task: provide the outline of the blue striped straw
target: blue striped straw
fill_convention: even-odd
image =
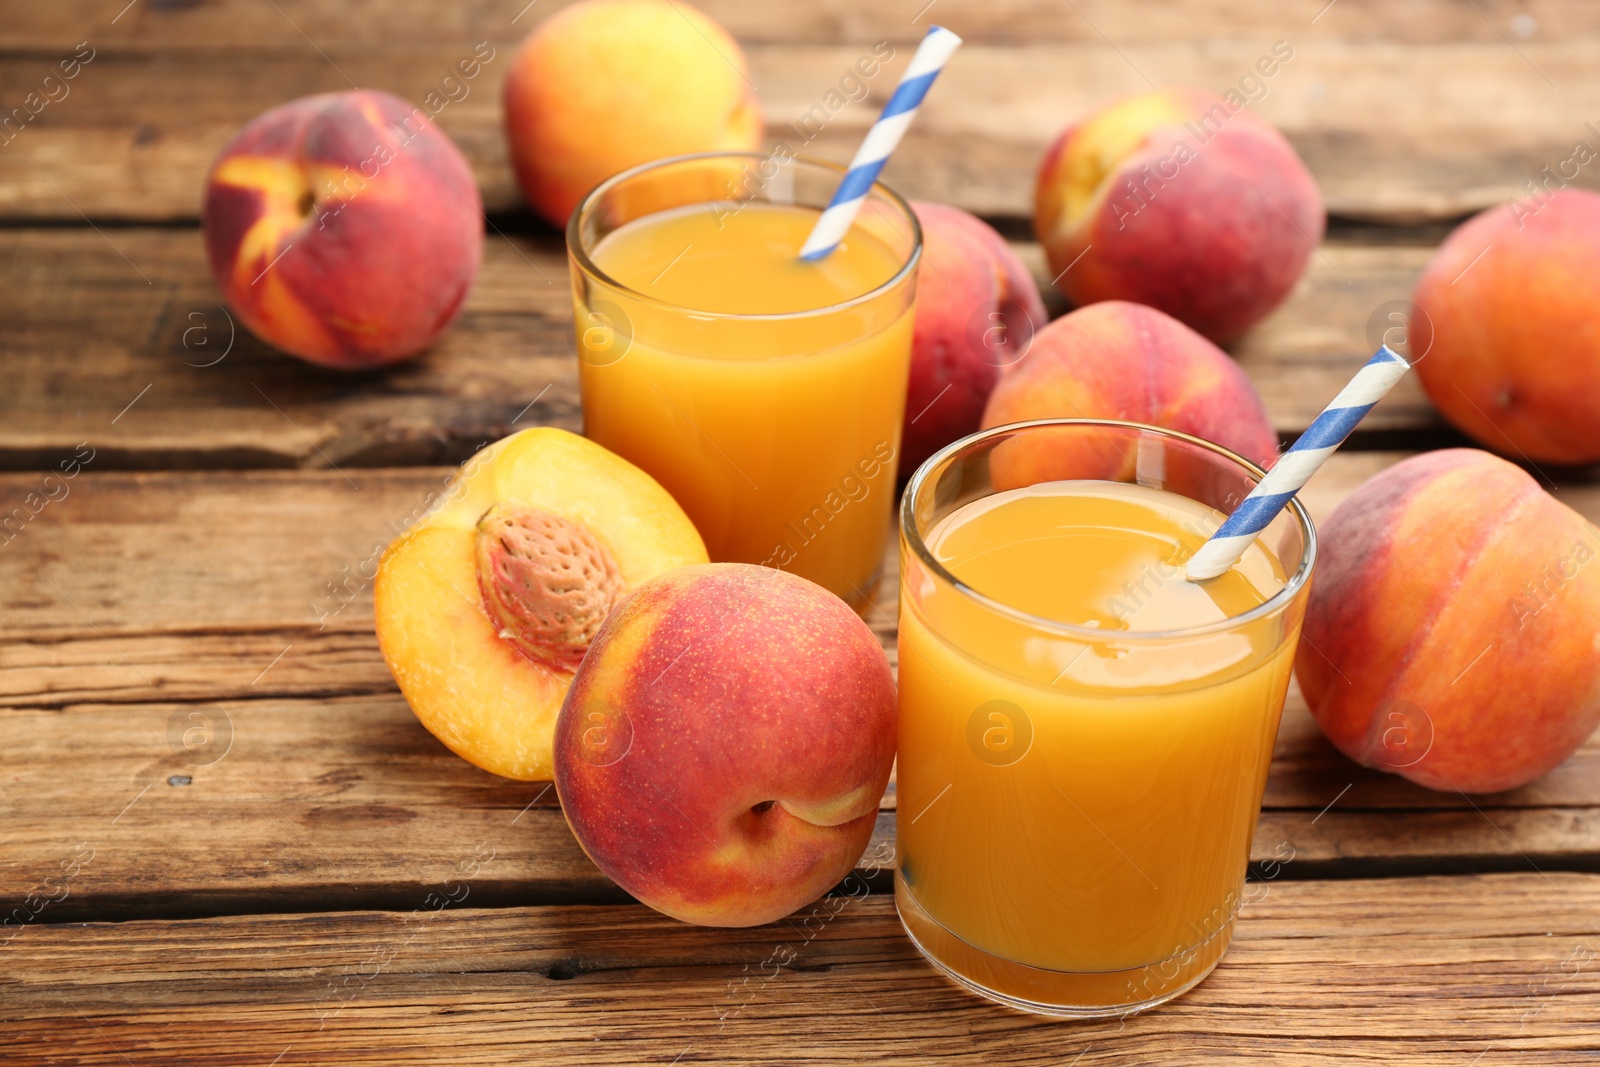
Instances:
[[[1375,405],[1410,368],[1405,359],[1383,345],[1277,462],[1212,536],[1187,562],[1186,577],[1193,582],[1217,577],[1233,567],[1253,541],[1266,528]]]
[[[802,260],[815,261],[828,256],[843,239],[889,156],[899,143],[933,82],[963,40],[956,34],[940,26],[932,26],[923,39],[890,99],[864,140],[826,210],[821,214],[800,253]]]

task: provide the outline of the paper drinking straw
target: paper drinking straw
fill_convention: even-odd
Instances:
[[[958,35],[940,26],[932,26],[924,37],[891,97],[859,148],[829,205],[819,218],[800,253],[802,259],[813,261],[826,257],[841,242],[892,151],[897,147],[933,82],[962,41]]]
[[[1292,445],[1205,544],[1187,561],[1186,576],[1190,581],[1201,581],[1219,576],[1233,566],[1246,550],[1385,394],[1410,369],[1407,361],[1386,346],[1382,346]]]

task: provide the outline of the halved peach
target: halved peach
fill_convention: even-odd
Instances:
[[[521,431],[478,452],[428,513],[384,551],[373,589],[379,647],[404,696],[422,724],[454,752],[483,769],[519,780],[544,780],[552,776],[552,730],[574,672],[613,603],[630,589],[676,566],[708,562],[702,538],[675,500],[645,472],[585,438],[549,427]]]

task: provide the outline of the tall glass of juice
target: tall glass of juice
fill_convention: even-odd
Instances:
[[[1152,1006],[1192,988],[1218,963],[1230,940],[1241,901],[1251,842],[1302,621],[1315,554],[1315,532],[1303,507],[1293,502],[1229,573],[1205,583],[1187,582],[1182,565],[1262,476],[1260,469],[1218,446],[1170,430],[1113,421],[1051,420],[998,427],[958,441],[920,466],[902,498],[897,905],[909,935],[935,966],[982,995],[1028,1011],[1083,1017],[1121,1014]]]
[[[588,194],[568,225],[585,433],[653,475],[682,505],[705,539],[711,559],[777,566],[812,580],[854,603],[868,596],[882,562],[892,509],[910,350],[920,231],[915,216],[900,196],[876,184],[841,246],[817,263],[801,261],[797,252],[842,178],[842,167],[787,155],[715,154],[667,159],[618,174]]]

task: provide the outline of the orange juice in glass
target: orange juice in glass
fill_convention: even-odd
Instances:
[[[1254,484],[1261,471],[1219,447],[1177,433],[1129,423],[1059,420],[995,428],[957,442],[925,463],[912,478],[902,504],[897,906],[913,941],[943,971],[983,995],[1026,1010],[1083,1017],[1138,1011],[1180,994],[1209,974],[1229,944],[1309,586],[1316,539],[1305,511],[1295,502],[1228,573],[1207,583],[1188,583],[1182,565]]]
[[[773,565],[813,580],[853,603],[866,598],[880,568],[891,515],[910,348],[920,229],[904,200],[876,185],[840,248],[817,264],[799,261],[798,251],[842,175],[840,167],[791,157],[723,154],[669,159],[621,173],[596,188],[577,208],[568,226],[585,434],[648,471],[677,499],[700,530],[712,559]]]

